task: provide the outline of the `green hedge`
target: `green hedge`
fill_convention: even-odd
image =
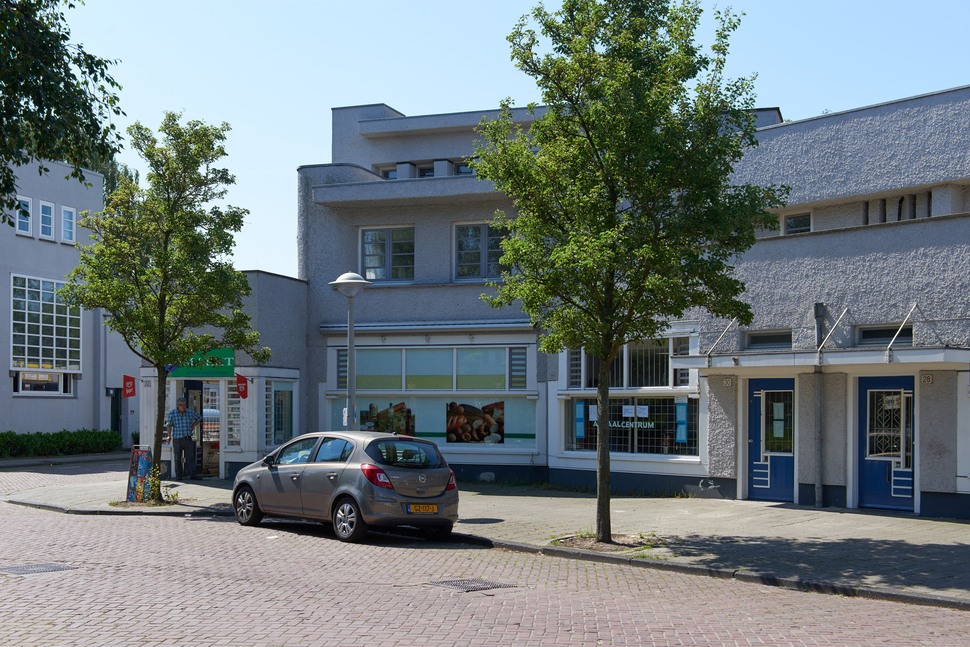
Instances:
[[[0,458],[15,458],[45,456],[59,456],[111,452],[122,448],[121,433],[107,430],[95,430],[81,429],[76,431],[63,430],[58,432],[48,433],[41,432],[21,434],[11,431],[0,433]]]

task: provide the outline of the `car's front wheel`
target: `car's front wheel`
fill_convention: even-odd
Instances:
[[[254,492],[249,486],[242,486],[237,492],[233,500],[233,505],[236,521],[242,525],[247,526],[254,526],[259,524],[263,517],[263,513],[259,508]]]
[[[333,514],[333,527],[336,535],[341,541],[355,543],[360,541],[367,532],[367,524],[362,518],[359,506],[352,498],[346,497],[338,502]]]

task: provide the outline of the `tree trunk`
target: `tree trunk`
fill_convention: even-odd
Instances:
[[[612,543],[610,504],[610,446],[609,413],[610,371],[612,362],[612,357],[602,359],[599,363],[599,370],[597,394],[597,495],[596,518],[596,540],[600,542]]]
[[[158,382],[156,408],[155,432],[153,441],[151,477],[149,480],[151,485],[147,497],[148,501],[159,503],[163,501],[160,487],[161,461],[161,450],[166,411],[167,371],[162,367],[156,367],[158,374]]]

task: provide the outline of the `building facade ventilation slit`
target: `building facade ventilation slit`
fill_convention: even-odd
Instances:
[[[488,581],[480,579],[459,579],[455,580],[446,580],[429,582],[428,584],[436,586],[458,590],[465,592],[481,591],[493,589],[508,588],[515,588],[516,585]]]
[[[77,567],[54,563],[44,563],[38,564],[1,568],[0,572],[17,575],[25,575],[66,570],[75,570]]]

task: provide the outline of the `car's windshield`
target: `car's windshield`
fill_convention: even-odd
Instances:
[[[430,444],[406,440],[383,440],[372,443],[366,448],[366,453],[379,464],[395,467],[399,467],[419,469],[426,469],[439,466],[441,458],[434,446]]]

